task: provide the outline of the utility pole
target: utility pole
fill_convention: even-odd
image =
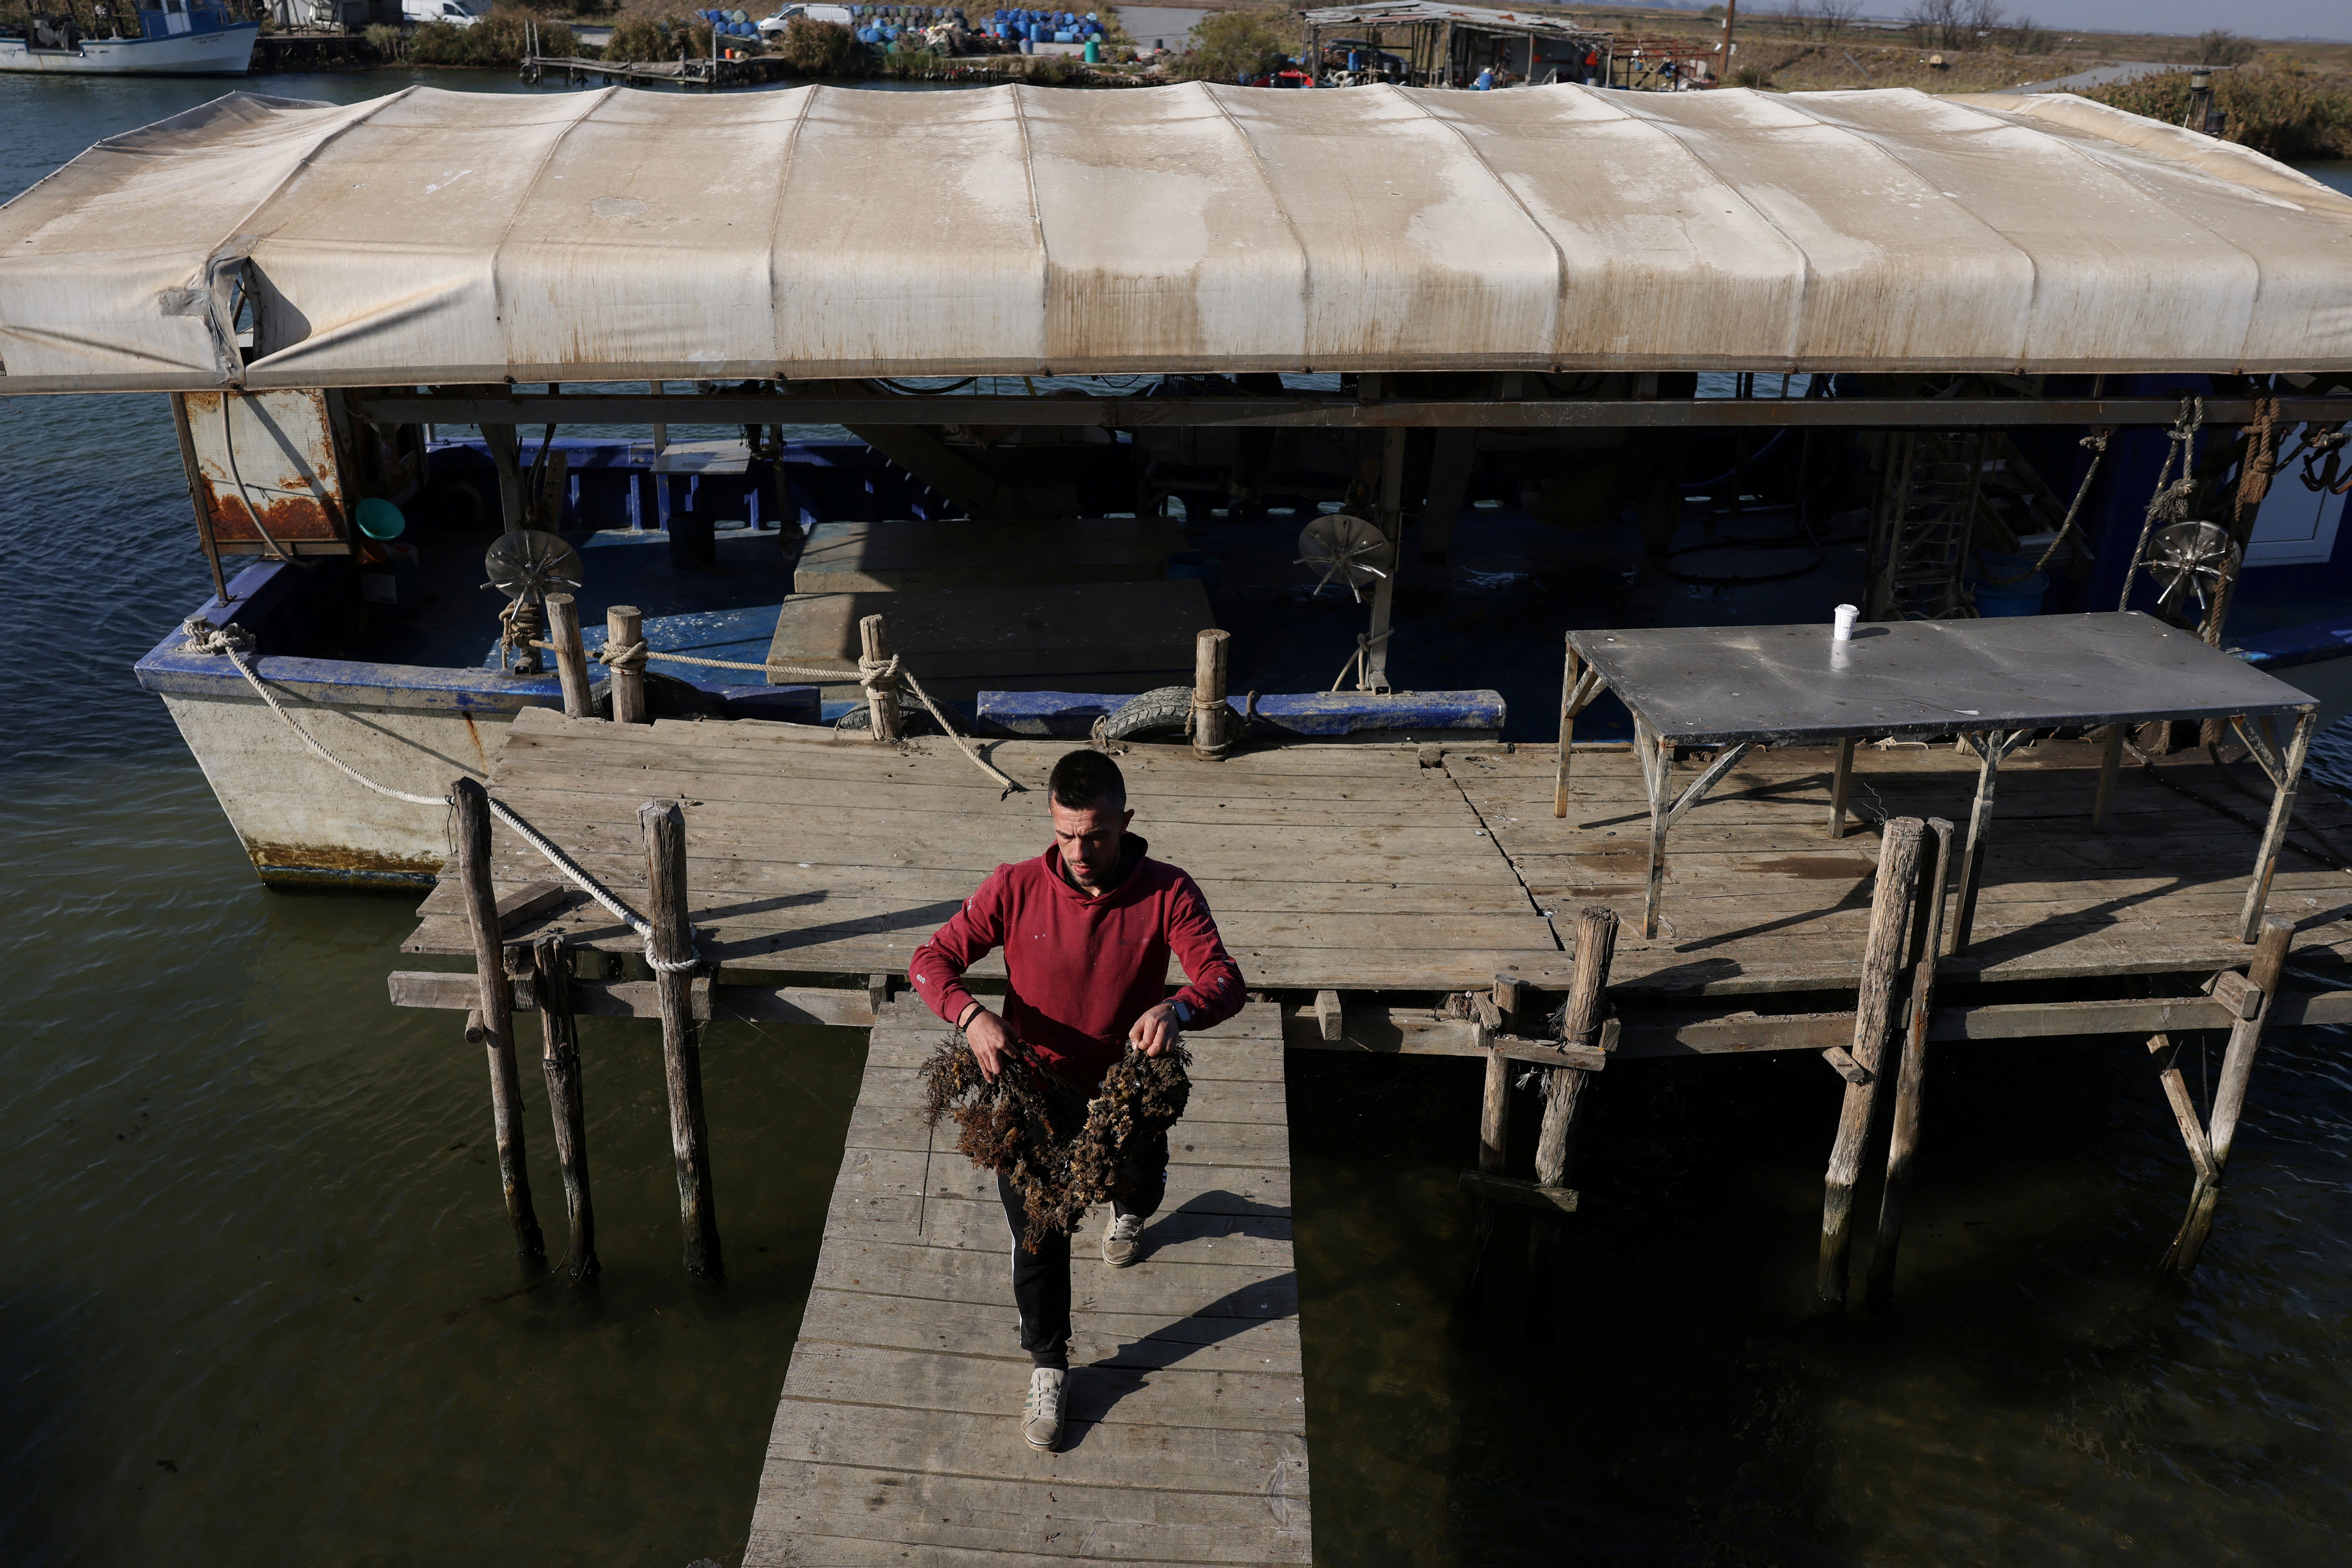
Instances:
[[[1723,63],[1717,78],[1719,86],[1731,80],[1734,67],[1733,57],[1736,48],[1735,37],[1737,11],[1737,0],[1727,0],[1726,14],[1723,22]]]

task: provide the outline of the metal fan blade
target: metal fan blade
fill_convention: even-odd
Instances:
[[[1318,578],[1312,596],[1318,596],[1323,588],[1335,583],[1347,587],[1357,601],[1361,602],[1360,587],[1388,575],[1391,548],[1389,541],[1369,521],[1344,512],[1320,516],[1304,528],[1297,541],[1301,554],[1296,563],[1318,569]]]
[[[499,589],[510,598],[542,598],[550,592],[579,588],[584,569],[578,551],[555,533],[537,530],[522,530],[502,534],[485,554],[488,585]]]
[[[2209,590],[2217,589],[2237,563],[2241,552],[2225,530],[2210,522],[2193,521],[2171,524],[2152,537],[2144,568],[2160,586],[2158,609],[2169,613],[2188,596],[2193,595],[2201,608],[2209,603]]]

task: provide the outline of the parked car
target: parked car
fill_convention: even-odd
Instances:
[[[412,25],[437,22],[460,26],[473,26],[488,14],[488,0],[402,0],[402,20]]]
[[[854,26],[854,16],[849,7],[840,4],[787,4],[773,15],[758,22],[758,31],[763,38],[772,38],[783,34],[791,19],[796,16],[804,16],[811,20]]]

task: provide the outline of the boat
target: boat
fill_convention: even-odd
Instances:
[[[415,89],[348,106],[235,95],[99,146],[0,210],[0,392],[170,394],[214,594],[141,659],[264,880],[419,884],[442,864],[449,781],[483,771],[518,712],[572,701],[541,660],[545,602],[484,591],[520,554],[561,569],[590,647],[646,643],[658,717],[852,725],[872,710],[856,670],[868,614],[959,731],[1083,738],[1181,733],[1200,633],[1232,632],[1234,720],[1261,740],[1507,736],[1514,711],[1549,732],[1565,625],[1810,623],[1851,602],[1873,620],[2143,608],[2213,641],[2340,616],[2352,579],[2328,438],[2352,414],[2352,321],[2333,312],[2352,200],[2247,150],[2074,98],[1889,92],[1647,94],[1564,85],[1480,95],[1388,86],[1283,95],[1199,83],[1114,96],[1015,86],[932,96],[806,87],[716,105],[621,89],[499,99]],[[721,112],[740,164],[778,171],[753,189],[698,155]],[[1606,699],[1579,733],[1608,733]]]
[[[137,0],[134,12],[127,0],[111,0],[124,14],[118,19],[104,3],[96,7],[99,28],[87,30],[77,17],[34,14],[13,31],[0,32],[0,71],[115,75],[241,76],[247,74],[258,34],[258,22],[236,18],[226,6],[199,4],[196,0]]]

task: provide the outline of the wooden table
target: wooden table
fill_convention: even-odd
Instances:
[[[2254,942],[2316,719],[2316,700],[2203,643],[2192,633],[2135,612],[1863,625],[1843,644],[1823,626],[1629,628],[1568,632],[1553,816],[1565,816],[1573,719],[1601,690],[1613,691],[1631,712],[1652,817],[1643,935],[1655,936],[1667,832],[1755,745],[1835,742],[1839,754],[1827,832],[1842,837],[1856,741],[1958,736],[1980,760],[1964,851],[1949,951],[1967,951],[2000,760],[2037,731],[2105,728],[2105,743],[2091,826],[2104,831],[2126,728],[2147,721],[2216,719],[2231,722],[2275,787],[2241,919],[2242,940]],[[1711,763],[1678,795],[1671,787],[1675,751],[1685,746],[1717,747]],[[2292,734],[2282,743],[2276,724],[2292,716]]]

